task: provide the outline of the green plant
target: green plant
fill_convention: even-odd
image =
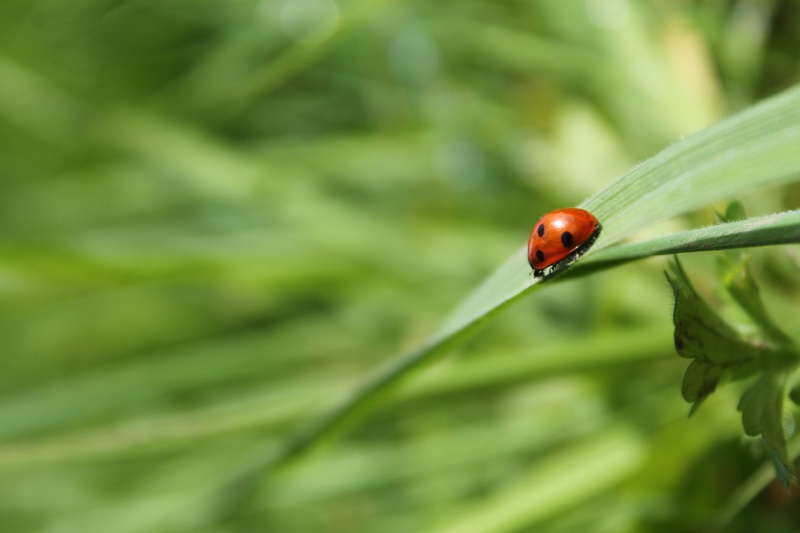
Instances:
[[[746,435],[762,436],[773,457],[778,477],[786,487],[795,479],[794,467],[787,450],[787,440],[783,406],[786,382],[800,363],[800,352],[795,342],[772,321],[760,300],[758,290],[746,261],[727,261],[722,272],[726,287],[756,327],[756,331],[745,331],[727,322],[705,303],[692,286],[676,258],[671,264],[667,276],[675,294],[674,324],[676,349],[680,356],[692,359],[683,380],[682,391],[684,399],[692,404],[692,414],[713,391],[722,379],[739,380],[757,376],[755,383],[743,393],[738,405]]]
[[[800,87],[795,87],[680,142],[642,163],[579,206],[597,215],[605,228],[594,248],[573,269],[577,273],[607,268],[626,261],[654,255],[800,242],[800,213],[793,212],[736,221],[730,220],[718,225],[625,245],[623,239],[653,223],[759,187],[773,186],[795,180],[800,169]],[[408,354],[401,354],[334,409],[276,451],[272,446],[266,454],[256,457],[224,484],[226,505],[235,505],[253,491],[257,482],[310,449],[353,424],[387,398],[398,385],[433,362],[523,295],[547,287],[550,283],[533,280],[521,249],[494,272],[473,294],[468,297],[422,347]],[[777,402],[776,374],[744,396],[741,406],[747,434],[764,434],[787,471],[789,462],[783,441],[778,440],[774,404],[769,411],[769,419],[763,428],[759,423],[761,406],[766,402]],[[684,397],[694,402],[700,401],[712,390],[720,371],[701,362],[691,368],[684,386]],[[555,281],[571,278],[568,273]]]
[[[796,242],[798,187],[781,185],[796,176],[796,97],[784,95],[684,143],[684,137],[799,82],[796,64],[798,14],[790,2],[462,1],[429,3],[374,0],[107,1],[11,0],[0,3],[0,228],[0,530],[27,533],[55,530],[107,533],[169,532],[398,533],[425,531],[706,531],[709,520],[730,521],[731,531],[795,531],[792,505],[776,508],[772,466],[755,455],[761,439],[741,447],[741,417],[733,407],[748,381],[718,387],[690,420],[677,386],[685,367],[675,354],[662,255],[675,253],[708,303],[719,284],[709,254],[685,254],[691,250]],[[559,278],[533,285],[521,248],[531,224],[543,212],[579,202],[600,189],[609,194],[588,201],[607,228],[594,250]],[[789,335],[797,312],[796,246],[754,250],[753,264],[766,306]],[[727,193],[744,201],[755,217],[708,227]],[[203,521],[230,496],[229,509],[250,493],[249,502],[222,525]],[[444,323],[440,320],[499,264],[505,267]],[[751,323],[734,301],[719,309],[728,324]],[[677,141],[614,185],[614,177]],[[786,442],[790,459],[800,452],[797,435]],[[364,373],[385,363],[370,383]]]

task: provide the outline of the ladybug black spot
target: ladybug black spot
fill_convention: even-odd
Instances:
[[[538,260],[538,261],[543,262],[545,259],[545,257],[541,250],[537,250],[536,252],[536,256]]]
[[[538,226],[537,233],[539,237],[542,237],[544,234],[544,226],[545,225],[541,224]]]
[[[574,245],[574,240],[573,236],[569,231],[565,231],[561,236],[561,241],[564,247],[566,248],[570,248]]]

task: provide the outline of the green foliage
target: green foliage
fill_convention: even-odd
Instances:
[[[741,413],[745,433],[750,436],[761,436],[772,454],[779,479],[787,487],[795,478],[793,463],[787,451],[787,437],[785,433],[783,403],[787,378],[800,364],[800,349],[774,322],[767,313],[750,270],[748,262],[740,251],[735,256],[731,254],[722,261],[725,285],[734,300],[746,313],[757,328],[756,333],[747,333],[725,321],[697,294],[677,258],[671,264],[667,277],[674,291],[674,304],[675,348],[680,356],[692,359],[684,377],[682,391],[684,399],[692,404],[691,413],[715,390],[722,379],[739,380],[758,375],[757,381],[742,396],[737,408]],[[728,209],[726,218],[731,218],[734,211],[743,214],[741,207],[734,206]]]
[[[636,242],[626,243],[598,252],[574,267],[568,275],[582,275],[619,265],[623,263],[656,255],[673,254],[679,252],[693,252],[797,243],[800,238],[800,211],[788,211],[777,214],[723,222],[713,225],[651,238]]]
[[[796,479],[795,468],[787,450],[787,437],[783,414],[785,387],[788,371],[778,371],[770,369],[764,372],[757,382],[743,394],[737,408],[742,414],[742,420],[745,433],[754,437],[761,436],[771,452],[774,461],[776,473],[782,484],[787,487]]]
[[[794,530],[791,506],[781,507],[762,489],[775,476],[740,444],[741,422],[732,408],[736,387],[719,387],[689,421],[676,386],[684,369],[674,354],[660,255],[752,246],[762,310],[755,308],[750,283],[734,265],[716,272],[701,253],[681,256],[698,289],[731,277],[725,298],[744,303],[715,311],[747,343],[763,338],[789,350],[779,331],[796,338],[798,282],[796,246],[764,247],[798,242],[798,77],[794,62],[799,21],[789,2],[494,2],[483,0],[423,3],[370,0],[228,0],[118,1],[10,0],[0,2],[0,410],[0,530],[25,533],[59,530],[86,533],[234,533],[250,531],[368,533],[451,530],[639,532],[705,530],[710,522],[728,522],[731,532]],[[591,252],[556,280],[533,284],[522,250],[531,223],[546,211],[583,202],[606,226]],[[752,218],[733,217],[713,226],[714,212],[729,195],[742,198]],[[797,436],[787,440],[789,459],[800,453]],[[776,442],[775,423],[757,428]],[[753,409],[774,398],[765,387]]]
[[[699,296],[690,283],[679,263],[676,259],[671,265],[671,270],[667,277],[674,291],[674,301],[673,321],[675,328],[674,342],[676,350],[681,357],[692,359],[683,380],[682,393],[685,400],[693,404],[692,412],[696,410],[700,403],[715,390],[724,374],[738,380],[747,377],[757,371],[759,358],[763,352],[759,343],[751,342],[716,314]]]
[[[793,177],[792,172],[800,172],[800,142],[793,134],[794,123],[782,121],[797,112],[800,120],[800,91],[799,87],[696,135],[641,164],[583,204],[605,214],[603,234],[596,245],[599,255],[607,248],[606,267],[628,260],[661,253],[721,249],[739,246],[797,242],[800,232],[800,212],[786,212],[766,218],[740,221],[664,237],[656,241],[638,243],[614,257],[614,240],[663,217],[760,184],[780,183]],[[281,454],[269,453],[249,466],[229,487],[230,499],[236,502],[252,492],[255,478],[268,475],[354,420],[364,416],[395,387],[415,373],[427,367],[525,293],[543,285],[530,276],[524,248],[504,263],[475,291],[460,304],[441,328],[416,350],[398,355],[394,361],[287,445]],[[682,386],[684,397],[696,406],[712,391],[726,370],[747,376],[761,349],[743,341],[708,309],[704,307],[682,319],[685,326],[699,321],[695,332],[685,328],[689,336],[698,338],[698,349],[688,346],[685,357],[694,358]],[[707,329],[730,344],[710,358],[703,349],[704,334]],[[699,149],[709,144],[726,151],[714,152],[721,160],[711,163],[713,156]],[[750,146],[755,138],[764,145],[753,153]],[[754,168],[760,170],[755,179],[751,173]],[[682,201],[669,201],[672,195]]]

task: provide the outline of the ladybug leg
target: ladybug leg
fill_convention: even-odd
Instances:
[[[533,276],[538,279],[543,277],[544,275],[544,270],[536,269],[534,267],[533,272]]]
[[[544,269],[539,271],[541,277],[548,278],[552,277],[563,269],[563,260],[551,266],[547,267]]]

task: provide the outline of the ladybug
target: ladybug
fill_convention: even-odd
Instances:
[[[564,208],[547,213],[540,218],[533,228],[528,243],[528,260],[535,278],[544,278],[547,267],[551,267],[549,274],[562,270],[577,259],[591,247],[601,232],[602,227],[596,217],[587,211],[577,208]]]

